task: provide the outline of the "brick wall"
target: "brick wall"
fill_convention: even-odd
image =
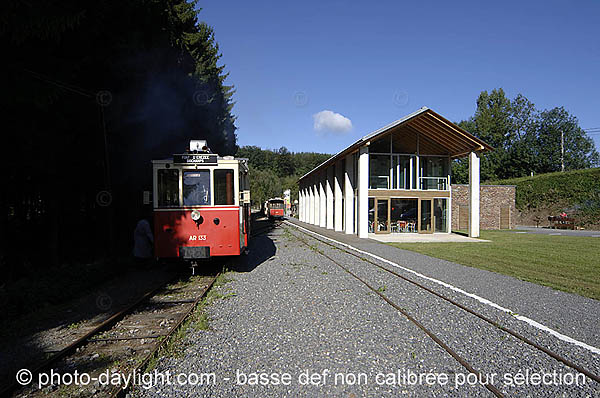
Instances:
[[[480,229],[489,229],[514,228],[516,215],[515,206],[516,187],[509,185],[480,185]],[[469,186],[462,184],[451,184],[452,204],[452,230],[465,229],[468,221],[469,195]]]

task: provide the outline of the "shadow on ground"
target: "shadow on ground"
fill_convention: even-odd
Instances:
[[[276,247],[272,236],[274,224],[270,221],[259,221],[254,223],[253,228],[258,233],[250,239],[248,250],[248,254],[240,256],[240,259],[234,263],[232,271],[241,272],[250,272],[276,254]]]

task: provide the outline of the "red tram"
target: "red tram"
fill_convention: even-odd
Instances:
[[[284,200],[280,198],[272,198],[267,201],[266,206],[267,212],[267,216],[270,218],[283,218],[284,216]]]
[[[183,154],[175,154],[172,159],[153,160],[153,179],[155,256],[160,259],[178,259],[192,260],[205,259],[215,256],[226,256],[239,255],[247,249],[250,230],[250,196],[247,159],[237,159],[231,156],[220,157],[210,152],[204,140],[193,140],[190,144],[190,150]]]

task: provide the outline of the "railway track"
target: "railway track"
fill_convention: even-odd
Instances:
[[[162,335],[150,335],[140,337],[136,337],[137,340],[149,338],[149,339],[158,338],[162,339],[153,348],[146,353],[145,357],[130,370],[129,374],[141,371],[146,368],[149,362],[158,352],[163,346],[165,342],[168,342],[173,335],[181,326],[195,309],[220,275],[219,273],[213,277],[201,277],[204,283],[201,286],[200,291],[194,292],[195,298],[185,298],[186,294],[183,294],[184,297],[178,300],[164,301],[157,301],[158,307],[169,306],[182,306],[180,313],[178,318],[165,318],[161,323],[167,321],[167,319],[176,319],[175,323],[168,329],[168,332]],[[109,396],[114,398],[119,397],[124,397],[132,385],[128,384],[126,388],[119,386],[113,386]],[[99,338],[95,341],[123,341],[118,336]],[[182,292],[178,293],[181,297]],[[126,337],[125,341],[130,340]]]
[[[125,392],[122,386],[106,385],[102,386],[96,383],[100,374],[106,371],[116,374],[126,375],[143,368],[153,356],[186,319],[213,284],[219,274],[194,278],[191,282],[179,281],[173,284],[174,278],[149,291],[130,305],[110,317],[42,363],[29,370],[31,381],[28,385],[22,386],[15,381],[0,392],[0,396],[43,396],[61,389],[62,394],[77,396],[87,396],[98,393],[104,396],[117,397]],[[72,375],[76,369],[81,374],[86,373],[93,382],[81,379],[77,386],[71,382],[58,384],[51,381],[42,389],[37,388],[37,381],[47,374]],[[64,381],[60,375],[56,377]]]
[[[252,230],[251,236],[254,237],[261,235],[281,226],[284,222],[284,220],[278,220],[273,222],[269,221],[264,221],[265,224],[260,226],[255,229]]]
[[[33,387],[41,373],[59,369],[56,373],[80,370],[97,379],[98,375],[108,370],[113,374],[120,374],[124,379],[143,370],[149,362],[186,320],[204,297],[221,273],[215,275],[193,276],[191,282],[178,281],[176,276],[148,291],[133,303],[112,315],[79,338],[44,361],[29,370],[32,382],[24,387],[15,380],[0,391],[0,397],[43,396],[62,388],[52,383],[41,390]],[[75,396],[84,396],[101,393],[104,397],[123,397],[132,385],[110,385],[99,388],[97,384],[92,385],[88,383],[85,387],[71,393]],[[251,237],[259,236],[280,226],[283,221],[268,222],[251,232]]]
[[[350,255],[379,269],[405,281],[470,314],[482,320],[503,332],[507,333],[533,348],[542,352],[554,359],[584,375],[600,384],[600,377],[590,371],[562,356],[546,348],[515,331],[502,325],[486,316],[416,281],[406,277],[358,254],[313,235],[306,233],[290,223],[285,223],[314,240],[343,253]],[[435,334],[381,291],[375,288],[365,280],[354,273],[335,259],[320,250],[314,250],[319,254],[324,257],[356,279],[398,311],[419,328],[471,373],[477,374],[480,378],[482,374],[445,343]],[[504,397],[503,393],[492,384],[483,383],[481,384],[497,397]],[[308,248],[313,249],[309,242],[299,236],[293,235]]]

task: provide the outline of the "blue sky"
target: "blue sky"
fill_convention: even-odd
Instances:
[[[255,145],[265,148],[287,147],[291,151],[337,152],[358,138],[423,106],[428,106],[453,121],[460,121],[474,114],[476,97],[482,91],[502,87],[511,99],[521,92],[540,109],[562,106],[579,118],[581,128],[600,128],[600,1],[561,2],[555,1],[448,2],[382,1],[361,2],[341,1],[256,2],[211,0],[200,2],[200,19],[214,27],[226,69],[230,74],[227,82],[236,86],[234,113],[238,116],[238,145]],[[596,145],[600,149],[600,134],[593,134]]]

